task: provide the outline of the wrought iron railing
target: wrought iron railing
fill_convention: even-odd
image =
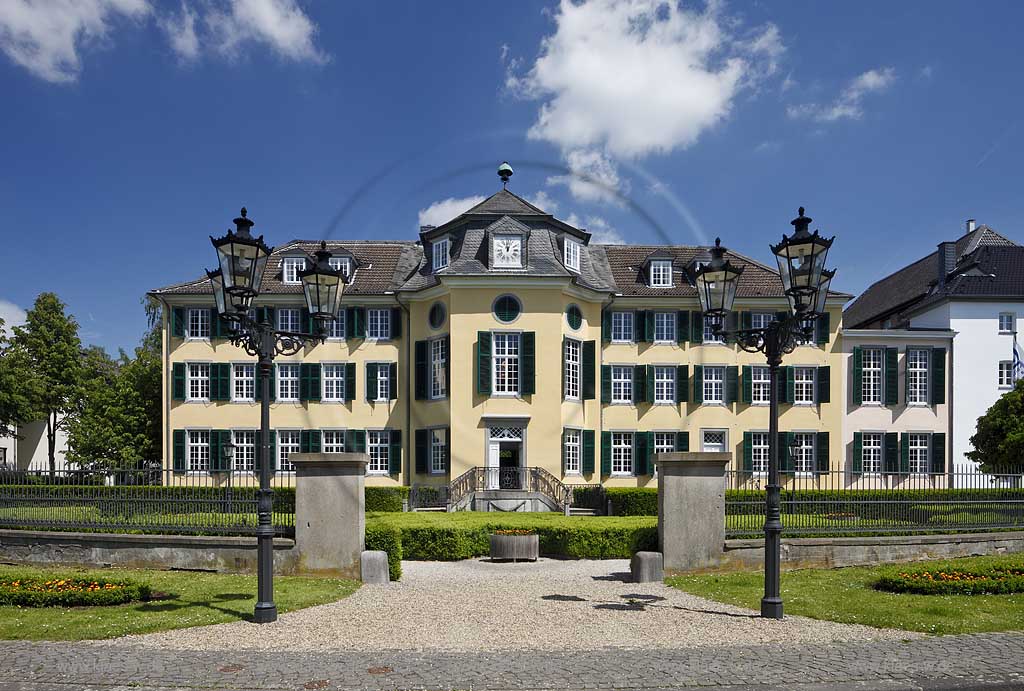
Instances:
[[[220,472],[216,473],[179,473],[158,469],[112,471],[62,470],[54,472],[0,471],[0,527],[43,530],[164,533],[214,535],[247,535],[256,533],[258,483],[251,473]],[[275,489],[272,520],[276,533],[281,536],[294,535],[295,494],[292,488]]]
[[[449,503],[456,506],[474,493],[489,490],[514,490],[539,493],[551,498],[560,510],[572,502],[572,489],[561,483],[558,478],[544,468],[536,467],[474,467],[453,480],[449,487]]]
[[[449,504],[450,498],[450,487],[447,485],[415,485],[410,488],[409,499],[409,509],[444,508]]]
[[[805,535],[965,532],[1024,528],[1024,470],[1015,472],[989,474],[971,469],[935,474],[888,473],[868,474],[839,471],[803,474],[785,473],[781,475],[781,505],[784,535]],[[726,532],[728,537],[754,537],[760,535],[764,525],[766,476],[729,470],[726,477]]]

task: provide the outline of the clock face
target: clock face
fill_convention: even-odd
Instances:
[[[517,237],[499,238],[494,239],[494,252],[496,264],[500,266],[519,266],[521,263],[521,239]]]

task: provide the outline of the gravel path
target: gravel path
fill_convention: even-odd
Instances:
[[[825,644],[840,641],[894,640],[912,638],[915,634],[792,617],[780,621],[762,620],[751,611],[712,602],[657,583],[637,584],[625,582],[629,566],[626,560],[566,561],[543,559],[535,563],[501,564],[479,559],[456,562],[403,562],[403,580],[386,586],[365,586],[344,600],[282,615],[276,623],[257,627],[245,621],[116,639],[106,645],[158,646],[167,649],[190,650],[416,650],[455,651],[492,650],[590,650],[603,647],[682,648],[727,645],[751,645],[776,642]]]

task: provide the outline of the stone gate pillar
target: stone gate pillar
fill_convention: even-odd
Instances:
[[[688,571],[716,567],[724,554],[725,532],[725,471],[731,459],[731,454],[726,452],[674,452],[657,454],[656,459],[658,474],[658,521],[659,543],[664,559],[665,573]]]
[[[295,535],[297,553],[296,572],[303,575],[316,575],[360,579],[360,558],[365,542],[365,509],[364,480],[368,459],[366,454],[348,453],[306,453],[291,455],[289,459],[294,465],[296,482]]]

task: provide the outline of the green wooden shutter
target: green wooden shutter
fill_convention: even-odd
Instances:
[[[566,431],[563,427],[561,434],[560,450],[561,466],[561,475],[564,477],[566,474]]]
[[[852,387],[853,401],[854,405],[862,405],[863,401],[863,389],[862,385],[863,367],[863,351],[861,346],[854,346],[852,354],[853,363],[852,364]]]
[[[232,397],[231,382],[232,384],[231,375],[232,365],[229,363],[221,363],[220,366],[219,379],[220,393],[220,400],[226,401],[230,401]]]
[[[697,404],[703,404],[703,365],[694,365],[693,370],[693,402]]]
[[[612,314],[610,310],[602,310],[602,342],[610,342],[612,333]]]
[[[175,429],[172,433],[172,445],[173,449],[172,462],[172,468],[175,473],[182,473],[186,471],[186,430],[182,429]]]
[[[612,453],[611,448],[611,432],[602,431],[601,436],[601,476],[611,476],[612,459],[611,458]]]
[[[311,443],[310,438],[310,430],[300,430],[300,453],[310,453],[310,447]]]
[[[388,469],[389,475],[397,475],[401,473],[402,451],[401,430],[393,428],[390,432],[390,440],[388,456]]]
[[[586,475],[593,474],[595,469],[595,434],[594,430],[583,430],[582,435],[582,473]]]
[[[230,466],[228,456],[225,452],[225,446],[231,443],[231,434],[229,430],[211,430],[210,435],[210,470],[213,472],[226,472],[230,470]]]
[[[536,390],[535,377],[535,360],[536,356],[535,345],[535,332],[523,332],[521,336],[520,394],[534,394]]]
[[[186,396],[186,364],[181,362],[173,363],[172,370],[172,396],[173,400],[184,400]]]
[[[487,331],[478,331],[476,354],[476,371],[477,393],[483,395],[490,395],[492,390],[492,352],[491,333]]]
[[[945,403],[946,398],[945,394],[946,384],[946,348],[933,348],[931,352],[930,367],[930,386],[931,402],[933,405]]]
[[[276,369],[277,365],[271,365],[269,373],[269,393],[271,401],[275,401],[277,397],[276,384]],[[255,378],[256,393],[255,397],[257,401],[261,398],[262,384],[263,379],[261,370],[257,362]]]
[[[676,368],[676,403],[683,403],[689,400],[689,365],[678,365]]]
[[[910,434],[905,432],[900,434],[900,472],[908,475],[910,470],[909,463],[909,450]]]
[[[174,307],[171,311],[171,332],[173,337],[184,338],[185,334],[185,309],[182,307]]]
[[[883,460],[885,472],[891,474],[899,472],[900,465],[899,460],[899,445],[898,434],[894,432],[887,432],[884,436],[884,449]]]
[[[345,388],[344,399],[346,401],[353,401],[356,397],[356,364],[351,362],[345,364],[345,379],[344,384]]]
[[[852,471],[856,474],[861,474],[863,471],[863,434],[860,432],[854,432],[853,441],[853,460]]]
[[[655,329],[656,319],[655,312],[651,311],[644,311],[642,312],[638,312],[638,318],[641,314],[642,316],[644,327],[643,331],[644,335],[644,342],[654,343],[655,339]]]
[[[742,369],[742,379],[741,402],[747,404],[752,403],[752,366],[744,365]]]
[[[828,344],[830,335],[830,314],[826,311],[815,320],[816,343],[823,346]]]
[[[368,401],[376,401],[378,392],[378,383],[377,381],[378,363],[367,362],[366,365],[365,398]]]
[[[425,474],[429,473],[430,465],[430,435],[431,431],[426,429],[417,429],[415,432],[415,472],[418,474]]]
[[[631,369],[632,373],[631,378],[631,399],[634,404],[644,400],[646,396],[645,389],[646,379],[642,365],[633,365]]]
[[[779,442],[780,446],[779,453],[779,464],[781,472],[793,472],[794,466],[791,450],[791,446],[794,442],[795,436],[793,432],[785,432],[779,431]]]
[[[345,449],[352,453],[366,453],[366,431],[358,429],[350,429],[346,431]]]
[[[307,333],[313,333],[313,320],[308,309],[303,306],[300,310],[300,329]]]
[[[639,476],[649,475],[650,471],[651,452],[653,444],[653,433],[649,432],[636,432],[634,435],[634,475]]]
[[[884,399],[885,405],[898,405],[898,348],[894,347],[886,347],[884,355]]]
[[[398,362],[393,362],[388,364],[389,379],[388,380],[388,396],[389,400],[397,400],[398,388],[399,388],[398,375]]]
[[[319,363],[300,363],[300,401],[320,400],[319,392],[320,388],[319,381]]]
[[[789,312],[785,311],[781,311],[774,314],[774,321],[778,322],[782,322],[786,321],[789,317]]]
[[[582,353],[582,389],[581,391],[583,400],[593,400],[595,397],[595,375],[596,353],[596,342],[592,340],[583,342]]]
[[[654,365],[647,365],[645,369],[645,401],[650,404],[653,404],[655,400],[655,379],[656,371]]]
[[[830,402],[830,366],[821,366],[817,368],[816,376],[817,378],[817,403],[826,403]]]
[[[317,429],[305,430],[300,431],[300,451],[304,453],[320,453],[322,448],[322,437],[321,430]]]
[[[784,402],[788,404],[793,404],[795,401],[795,368],[792,366],[787,366],[784,368],[785,374],[785,395]]]
[[[725,333],[723,335],[723,342],[727,344],[735,344],[735,332],[739,327],[738,322],[739,316],[737,312],[733,311],[726,314],[723,325],[725,329]]]
[[[744,472],[751,473],[753,472],[753,456],[752,433],[746,430],[743,434],[743,461],[742,467]]]
[[[944,473],[946,468],[945,458],[946,454],[946,445],[945,441],[946,437],[945,433],[933,433],[931,436],[930,459],[930,471],[933,473]]]
[[[604,404],[610,404],[611,402],[612,385],[611,380],[611,365],[601,365],[601,402]]]
[[[752,329],[753,325],[752,312],[748,311],[744,311],[741,313],[741,317],[740,321],[742,329]]]
[[[366,328],[366,308],[362,307],[350,307],[346,309],[346,338],[355,339],[361,339],[365,338]]]
[[[677,311],[676,326],[676,337],[677,343],[683,343],[689,341],[690,335],[690,312],[683,310]]]
[[[690,316],[690,342],[697,344],[701,344],[703,341],[704,327],[703,313],[699,311],[691,311]]]
[[[391,339],[397,339],[402,337],[402,309],[397,307],[390,310],[390,321],[389,326]]]
[[[725,387],[724,391],[726,404],[730,404],[736,402],[738,398],[738,366],[727,366],[725,369]]]
[[[690,448],[689,441],[689,432],[685,430],[676,431],[675,440],[675,451],[680,452],[688,452]]]
[[[829,432],[825,431],[819,431],[816,436],[815,456],[816,468],[816,472],[820,474],[828,472],[830,468],[829,457]]]

